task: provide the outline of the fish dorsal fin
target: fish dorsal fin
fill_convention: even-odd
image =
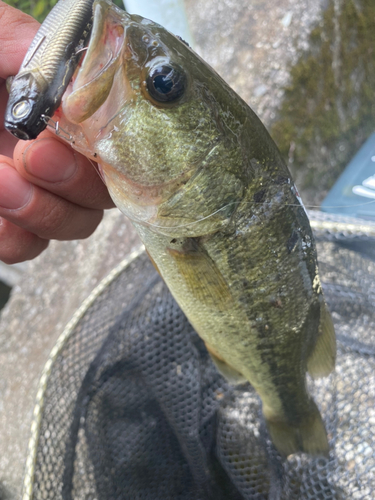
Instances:
[[[331,316],[324,299],[321,304],[320,313],[320,319],[318,339],[314,348],[307,362],[307,369],[312,378],[318,378],[327,376],[334,370],[336,354],[336,341],[334,327]]]

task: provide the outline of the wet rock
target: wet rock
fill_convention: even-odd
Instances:
[[[186,0],[187,13],[196,43],[196,51],[216,69],[219,73],[253,109],[267,126],[274,120],[283,97],[283,89],[290,81],[289,68],[297,62],[300,52],[308,47],[308,40],[311,31],[321,18],[325,5],[325,1],[281,0],[276,3],[271,0],[260,0],[243,2],[236,0],[220,0],[216,2],[208,2],[204,0]]]
[[[375,5],[372,0],[329,0],[320,21],[311,32],[308,38],[308,46],[300,55],[296,63],[291,67],[290,82],[286,87],[284,97],[271,131],[287,161],[306,203],[316,205],[320,203],[350,160],[375,129],[375,106],[373,95],[375,79]]]

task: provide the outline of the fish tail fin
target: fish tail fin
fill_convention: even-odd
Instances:
[[[322,301],[320,315],[319,335],[313,351],[307,361],[307,369],[312,378],[318,378],[327,376],[334,370],[336,354],[336,341],[334,328],[331,316],[326,304],[324,301]]]
[[[286,456],[298,452],[304,452],[313,455],[322,455],[327,456],[329,451],[329,446],[325,427],[318,409],[314,402],[311,399],[311,410],[302,423],[298,424],[268,419],[266,421],[269,433],[274,444],[280,454]]]

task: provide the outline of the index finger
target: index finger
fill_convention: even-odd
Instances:
[[[40,25],[37,21],[30,16],[6,4],[0,0],[0,78],[6,79],[9,76],[16,75],[22,62],[27,50],[30,45],[33,38]]]

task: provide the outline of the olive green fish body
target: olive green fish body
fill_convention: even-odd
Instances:
[[[267,203],[265,194],[256,216],[252,210],[254,194],[243,199],[226,227],[212,234],[193,237],[173,238],[158,234],[141,224],[135,225],[149,253],[173,294],[214,357],[225,362],[252,384],[262,398],[264,413],[269,423],[275,421],[299,428],[311,419],[321,421],[315,404],[307,393],[305,378],[308,360],[316,344],[321,318],[321,308],[325,308],[316,265],[316,256],[311,233],[299,206],[285,209],[285,201],[299,205],[295,196],[285,193],[290,187],[286,182],[284,189],[274,186],[278,190],[280,203]],[[316,453],[328,450],[323,426],[319,432],[311,438],[295,436],[282,443],[274,435],[274,442],[283,453],[288,454],[300,449]],[[333,359],[331,350],[327,362],[327,372],[332,368]]]
[[[327,453],[328,445],[325,431],[318,409],[306,390],[306,370],[314,376],[326,375],[333,369],[335,356],[335,338],[331,320],[325,304],[319,279],[315,246],[308,220],[288,170],[277,148],[259,119],[234,91],[184,43],[151,21],[123,13],[101,0],[95,3],[98,14],[94,18],[93,34],[84,62],[63,99],[63,127],[76,138],[75,147],[98,161],[107,186],[117,206],[132,220],[156,266],[179,304],[206,345],[219,369],[231,380],[248,380],[260,395],[270,434],[279,451],[287,455],[299,450],[314,453]]]

